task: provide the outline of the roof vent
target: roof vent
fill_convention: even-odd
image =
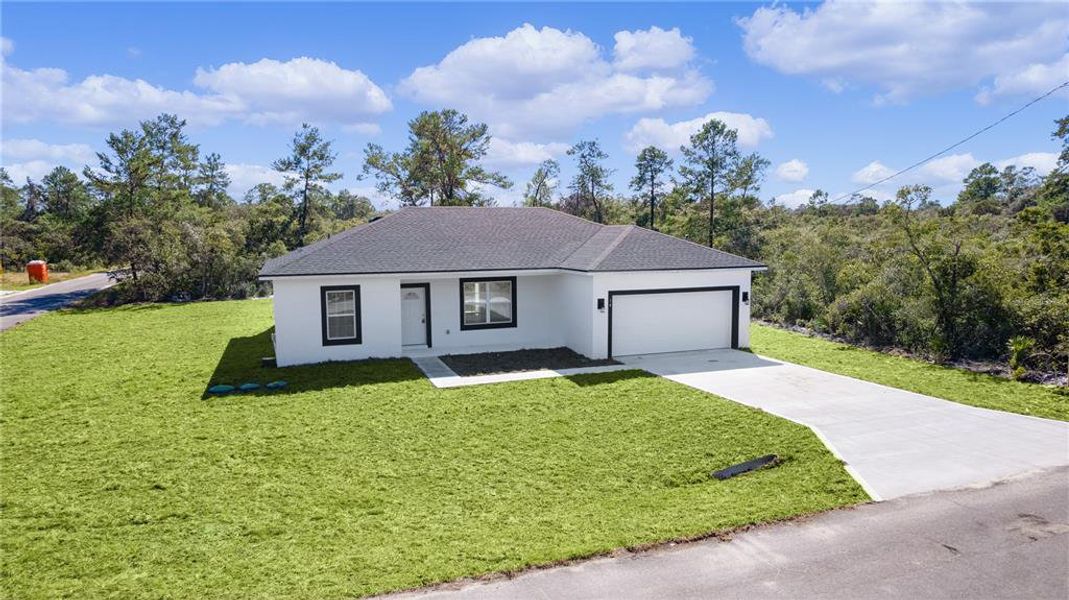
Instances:
[[[374,222],[383,218],[382,215],[378,215],[373,217],[368,221],[369,223]]]

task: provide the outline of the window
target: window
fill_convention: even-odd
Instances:
[[[460,279],[461,313],[461,330],[516,327],[516,277],[493,279]]]
[[[323,286],[321,290],[322,336],[323,345],[361,344],[360,293],[359,286]]]

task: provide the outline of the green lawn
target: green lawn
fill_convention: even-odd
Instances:
[[[495,571],[505,571],[862,502],[867,496],[807,428],[637,371],[446,390],[434,389],[408,361],[386,361],[261,370],[257,361],[269,351],[270,302],[261,300],[94,310],[46,315],[0,335],[0,362],[3,366],[0,414],[0,544],[3,596],[15,598],[100,597],[344,597],[388,591]],[[209,383],[265,382],[279,376],[291,382],[286,393],[202,398]],[[708,471],[769,452],[786,458],[782,465],[719,483],[708,478]]]
[[[894,387],[969,405],[1065,421],[1069,419],[1069,394],[1054,387],[1018,382],[992,376],[863,349],[772,327],[755,324],[751,326],[751,349],[758,354]]]

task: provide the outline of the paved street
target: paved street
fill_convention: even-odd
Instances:
[[[0,331],[5,330],[49,311],[54,310],[110,286],[112,282],[104,272],[69,280],[14,294],[0,297]]]
[[[764,527],[738,534],[729,542],[705,541],[614,558],[592,560],[569,566],[527,573],[513,579],[487,583],[452,584],[451,589],[401,595],[406,598],[432,598],[441,600],[582,598],[591,599],[825,598],[858,600],[888,598],[933,599],[962,598],[979,599],[1016,598],[1065,600],[1069,595],[1069,470],[1060,468],[980,489],[938,492],[827,513],[808,519]]]
[[[715,350],[621,357],[626,364],[809,426],[845,461],[848,469],[877,499],[885,499],[988,482],[1039,469],[1069,465],[1069,423],[973,407],[734,350]]]

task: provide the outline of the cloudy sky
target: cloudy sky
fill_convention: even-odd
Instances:
[[[637,150],[652,143],[673,153],[704,120],[716,116],[738,130],[741,149],[759,152],[772,161],[762,195],[793,206],[820,187],[835,196],[856,189],[947,146],[1069,78],[1069,10],[1057,2],[1000,4],[827,2],[816,4],[553,5],[168,4],[38,5],[7,2],[2,7],[2,161],[16,181],[40,176],[54,163],[78,168],[92,162],[108,133],[165,111],[188,120],[192,137],[207,152],[219,152],[230,166],[236,197],[254,183],[278,179],[267,165],[285,152],[288,139],[302,120],[319,126],[334,142],[345,177],[337,186],[370,193],[370,183],[357,180],[363,148],[370,141],[395,150],[405,145],[405,123],[421,110],[453,107],[489,124],[494,137],[488,162],[516,180],[515,189],[497,194],[500,204],[515,203],[536,164],[547,157],[562,158],[565,179],[571,172],[564,152],[575,140],[597,138],[610,155],[617,191],[625,191]],[[1069,94],[1048,99],[944,157],[872,193],[882,198],[901,183],[928,182],[943,200],[953,198],[961,178],[979,162],[1030,165],[1045,173],[1053,166],[1058,145],[1050,139],[1054,119],[1069,112]]]

